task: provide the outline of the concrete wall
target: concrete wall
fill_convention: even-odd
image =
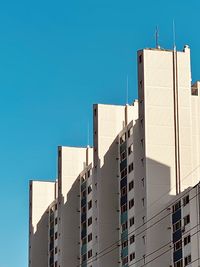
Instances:
[[[99,252],[108,247],[119,239],[119,234],[118,230],[119,224],[119,215],[118,210],[119,206],[118,199],[118,150],[117,137],[119,133],[125,125],[125,123],[137,116],[137,109],[132,106],[128,106],[94,105],[94,174],[97,184],[97,191],[98,197],[97,201],[98,217],[97,219],[98,223],[98,236]],[[99,266],[109,267],[118,265],[119,251],[120,250],[116,249],[111,252],[99,258],[98,262]]]
[[[49,219],[48,210],[48,206],[54,201],[55,195],[55,182],[34,181],[30,181],[30,207],[29,230],[29,267],[48,267],[48,217]]]
[[[79,243],[79,213],[78,211],[80,207],[79,190],[79,179],[77,179],[82,170],[91,162],[93,155],[92,148],[65,147],[59,147],[58,150],[58,264],[60,267],[71,266],[76,266],[79,262]]]
[[[138,74],[139,108],[140,118],[144,139],[143,157],[144,167],[142,172],[145,177],[146,189],[146,221],[153,216],[177,193],[181,192],[187,187],[192,185],[191,177],[192,167],[192,149],[191,90],[190,51],[186,46],[183,52],[178,52],[155,49],[147,49],[138,52]],[[163,224],[146,231],[146,255],[150,254],[155,250],[163,245],[162,240],[169,240],[169,235],[161,228],[165,225],[164,221]],[[159,259],[151,263],[147,266],[160,266],[161,263]],[[162,263],[168,264],[168,255],[162,257]],[[147,222],[146,229],[151,225]],[[159,238],[155,238],[159,232]],[[152,257],[148,257],[150,262]]]

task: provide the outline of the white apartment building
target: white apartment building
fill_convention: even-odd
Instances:
[[[168,206],[169,213],[171,218],[170,223],[168,229],[170,229],[171,237],[171,243],[166,244],[166,249],[171,251],[171,266],[180,267],[187,266],[191,266],[196,267],[200,266],[200,223],[200,188],[200,182],[195,187],[191,187],[187,189],[174,198],[172,202]]]
[[[198,184],[200,177],[200,115],[199,81],[191,86],[190,49],[186,45],[183,51],[157,49],[145,49],[138,52],[138,99],[131,105],[120,106],[97,104],[93,106],[93,148],[58,147],[58,179],[54,182],[32,181],[30,185],[30,219],[29,250],[29,267],[80,267],[125,267],[134,266],[141,267],[145,266],[152,267],[169,266],[180,267],[190,265],[189,260],[197,257],[182,251],[181,258],[179,249],[172,251],[173,243],[181,240],[174,238],[172,231],[174,222],[170,212],[170,206],[186,190]],[[45,245],[40,249],[41,243]]]

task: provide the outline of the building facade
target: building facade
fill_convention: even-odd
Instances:
[[[146,49],[138,51],[138,99],[131,105],[122,106],[95,104],[93,108],[93,148],[58,147],[58,179],[54,182],[39,182],[31,181],[30,186],[30,219],[29,250],[29,267],[73,267],[111,267],[146,266],[150,267],[171,266],[199,266],[189,264],[198,256],[189,246],[183,245],[186,236],[175,233],[182,227],[180,220],[185,221],[189,218],[181,215],[185,214],[189,206],[193,215],[193,207],[192,196],[189,195],[189,203],[182,208],[176,204],[178,198],[190,188],[197,188],[190,192],[197,190],[200,176],[200,115],[199,81],[191,85],[190,49],[186,45],[182,51],[155,49]],[[194,250],[200,237],[188,239],[188,243],[194,244]],[[42,250],[40,244],[45,244]]]

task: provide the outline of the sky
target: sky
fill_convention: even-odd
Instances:
[[[166,1],[158,0],[144,1],[128,0],[62,0],[58,1],[46,0],[27,1],[23,0],[8,0],[0,2],[0,180],[0,201],[2,205],[0,225],[0,248],[1,254],[0,267],[28,267],[28,184],[30,179],[40,179],[51,180],[55,179],[57,171],[57,146],[61,145],[72,146],[87,146],[87,141],[88,123],[90,131],[89,142],[92,146],[92,103],[119,104],[123,106],[126,102],[126,86],[127,74],[129,78],[129,93],[128,102],[132,103],[137,96],[137,65],[136,56],[137,50],[147,47],[155,47],[155,28],[159,26],[159,43],[162,48],[171,49],[173,45],[173,20],[175,21],[177,50],[182,50],[185,43],[191,47],[192,69],[192,81],[200,80],[200,71],[199,67],[200,57],[199,16],[200,0],[170,0]]]

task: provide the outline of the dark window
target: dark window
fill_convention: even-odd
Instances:
[[[129,191],[131,191],[134,187],[134,182],[133,179],[130,183],[129,181]]]
[[[92,191],[92,184],[88,186],[88,193],[89,195]]]
[[[126,248],[128,245],[128,241],[127,240],[123,242],[122,243],[122,249]]]
[[[91,232],[88,236],[88,241],[89,243],[92,239],[92,234]]]
[[[133,163],[131,163],[128,167],[128,169],[129,173],[133,171]]]
[[[182,249],[182,239],[178,241],[174,244],[174,251],[176,251],[180,249],[181,247]]]
[[[88,210],[92,208],[92,201],[91,199],[88,203]]]
[[[124,204],[121,208],[121,213],[122,213],[127,211],[127,204]]]
[[[191,255],[187,255],[189,256],[185,257],[184,262],[185,260],[185,266],[189,265],[191,262]]]
[[[130,238],[130,244],[134,243],[135,241],[135,235],[132,235]]]
[[[188,195],[184,197],[183,200],[183,206],[186,206],[189,202],[189,195]]]
[[[135,258],[135,253],[134,252],[130,254],[130,261],[134,260]]]
[[[129,203],[129,209],[131,209],[134,205],[134,198],[130,200]]]
[[[134,226],[134,217],[133,217],[129,219],[129,222],[130,228],[133,224]]]
[[[89,227],[92,223],[92,217],[88,218],[88,225]]]
[[[89,250],[88,253],[88,258],[91,258],[92,256],[92,250]]]
[[[185,246],[189,243],[191,242],[191,238],[189,234],[188,236],[184,238],[184,246]]]
[[[122,231],[125,231],[126,230],[128,226],[127,221],[126,222],[122,224]]]
[[[181,208],[181,201],[179,201],[174,205],[173,206],[173,212],[174,212]]]
[[[128,155],[130,155],[133,151],[133,144],[131,144],[128,148]]]
[[[184,226],[188,224],[189,222],[190,224],[190,215],[188,215],[183,218],[184,220]]]

